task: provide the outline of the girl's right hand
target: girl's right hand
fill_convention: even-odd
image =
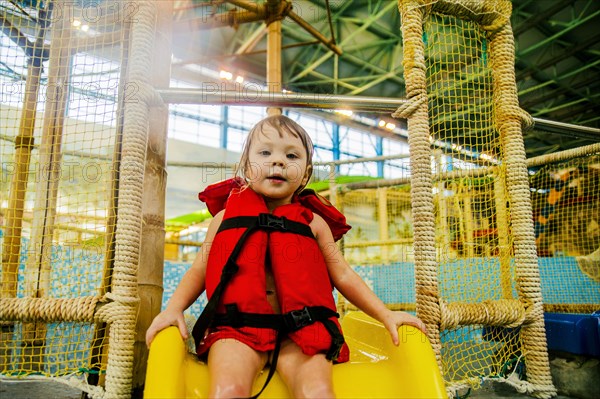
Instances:
[[[184,312],[170,311],[168,309],[156,315],[146,333],[146,342],[148,349],[151,343],[158,332],[170,326],[174,326],[178,327],[181,335],[185,341],[189,336],[183,313]]]

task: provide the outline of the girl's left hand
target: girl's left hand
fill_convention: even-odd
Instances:
[[[384,325],[389,332],[394,345],[399,345],[398,328],[403,325],[410,325],[415,327],[422,331],[425,334],[427,334],[427,330],[425,324],[417,317],[405,312],[399,311],[389,311],[383,322]]]

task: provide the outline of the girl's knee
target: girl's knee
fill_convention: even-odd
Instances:
[[[209,393],[209,397],[214,398],[242,398],[251,396],[251,389],[252,387],[245,384],[240,381],[229,378],[220,378],[212,381],[211,388],[211,392]]]
[[[328,381],[323,381],[313,380],[311,381],[304,381],[296,387],[294,394],[296,398],[316,399],[327,398],[335,398],[332,384]]]

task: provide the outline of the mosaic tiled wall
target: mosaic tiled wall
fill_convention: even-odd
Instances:
[[[82,252],[75,248],[57,246],[52,249],[53,267],[51,273],[50,296],[63,298],[72,296],[97,295],[99,289],[96,276],[102,272],[104,258],[100,255],[91,257],[89,252]],[[581,272],[575,258],[569,257],[559,258],[539,258],[540,271],[544,301],[548,303],[573,303],[573,291],[577,293],[578,300],[574,303],[598,302],[600,295],[600,284]],[[356,266],[355,270],[385,303],[415,303],[414,270],[413,264],[408,262],[398,262],[385,265]],[[68,356],[68,361],[74,364],[83,364],[89,355],[89,345],[82,341],[71,342],[68,338],[72,335],[93,333],[93,325],[82,323],[65,323],[49,323],[46,340],[55,342],[52,347],[61,349],[56,353],[47,353],[48,368],[56,361],[56,356]],[[163,310],[173,294],[180,280],[192,262],[177,262],[165,261],[164,279]],[[206,297],[204,293],[186,312],[186,320],[191,327],[206,303]],[[25,264],[28,253],[28,241],[24,240],[22,244],[21,264],[19,271],[19,297],[24,295],[24,286]],[[445,269],[440,271],[440,278],[448,282],[462,269],[457,261],[456,270],[452,270],[452,263],[446,264]],[[460,292],[444,282],[439,285],[443,294],[453,300],[460,300]],[[392,292],[386,288],[391,280],[400,282],[399,286],[404,288],[399,292]],[[488,263],[487,267],[499,267],[495,258],[481,258],[481,262]],[[18,324],[14,330],[15,340],[20,340],[22,325]],[[568,299],[562,296],[564,292],[570,292]],[[73,276],[78,276],[77,281],[73,281]]]

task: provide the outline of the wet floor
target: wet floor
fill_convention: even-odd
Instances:
[[[19,380],[0,379],[0,398],[7,399],[80,399],[82,392],[79,390],[58,382],[52,381],[23,379]],[[485,383],[480,389],[471,391],[468,396],[470,398],[485,399],[502,399],[529,398],[529,396],[517,392],[515,389],[508,385],[500,383]],[[559,395],[555,399],[575,399],[571,397]],[[462,398],[465,398],[466,390],[460,393]]]

